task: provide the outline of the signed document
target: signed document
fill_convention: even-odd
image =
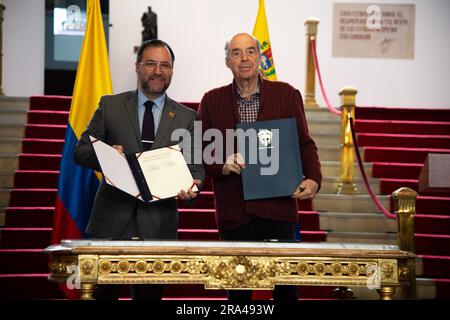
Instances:
[[[181,151],[178,145],[170,146],[134,154],[124,154],[120,153],[114,148],[95,138],[90,136],[91,141],[98,160],[102,169],[103,174],[107,183],[145,202],[150,202],[177,196],[181,189],[187,191],[190,187],[194,192],[198,190]]]

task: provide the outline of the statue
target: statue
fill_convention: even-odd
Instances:
[[[152,12],[151,7],[148,7],[148,12],[145,12],[142,17],[141,20],[144,29],[142,32],[142,42],[153,39],[157,39],[157,17],[156,13]]]

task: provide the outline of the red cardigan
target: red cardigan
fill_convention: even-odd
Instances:
[[[221,175],[223,164],[205,165],[206,174],[212,178],[215,197],[216,219],[220,231],[239,227],[246,223],[253,217],[259,217],[282,221],[298,222],[298,208],[296,200],[289,197],[244,201],[243,196],[241,176],[232,173],[228,176]],[[316,181],[320,186],[322,179],[321,168],[316,146],[309,134],[304,112],[303,101],[299,91],[286,83],[275,81],[261,80],[260,85],[260,106],[257,121],[296,117],[297,121],[303,172],[306,178]],[[225,129],[235,129],[240,120],[237,105],[237,98],[234,81],[232,84],[211,90],[204,95],[200,104],[199,113],[202,122],[203,132],[211,128],[219,129],[225,138]],[[228,155],[225,154],[225,142],[224,145],[224,161]]]

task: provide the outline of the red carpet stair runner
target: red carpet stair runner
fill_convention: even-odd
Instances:
[[[71,98],[54,96],[30,97],[30,107],[22,147],[22,152],[19,156],[19,168],[14,175],[14,187],[11,191],[10,202],[6,210],[6,219],[5,226],[1,231],[0,258],[0,299],[60,299],[64,297],[56,284],[48,282],[47,258],[41,251],[50,244],[55,198],[62,150]],[[214,218],[214,203],[210,184],[208,180],[205,190],[196,202],[195,208],[181,208],[179,238],[185,240],[217,240],[218,236]],[[319,229],[319,213],[312,210],[312,201],[301,201],[300,206],[301,236],[304,241],[315,242],[326,241],[326,232]],[[166,299],[226,299],[225,291],[205,290],[202,285],[185,285],[183,286],[167,286],[165,293]],[[333,288],[323,287],[324,288],[300,287],[301,298],[330,298]],[[255,292],[255,298],[268,298],[268,291]],[[196,108],[198,104],[189,104],[190,107]]]
[[[450,110],[420,109],[397,109],[374,107],[357,107],[356,112],[356,129],[359,145],[364,151],[364,161],[373,163],[372,176],[380,179],[380,193],[388,195],[400,187],[409,187],[418,192],[418,178],[428,153],[450,153]],[[416,252],[423,262],[423,274],[419,277],[432,279],[436,286],[436,297],[450,299],[450,193],[418,193],[415,221],[415,238]]]

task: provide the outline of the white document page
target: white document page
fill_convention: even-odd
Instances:
[[[147,151],[137,155],[138,160],[147,183],[154,200],[168,198],[177,196],[180,191],[183,190],[187,191],[191,186],[193,191],[198,191],[197,187],[193,183],[193,179],[179,146],[175,145],[173,146]]]
[[[104,176],[107,183],[133,196],[143,200],[137,185],[135,179],[124,154],[119,153],[116,149],[95,138],[90,135],[90,139],[101,167]]]

